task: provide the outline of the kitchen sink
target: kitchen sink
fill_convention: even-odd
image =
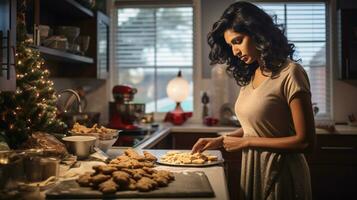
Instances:
[[[63,120],[64,124],[65,122],[69,128],[72,128],[75,122],[77,122],[88,127],[92,127],[94,124],[99,123],[100,115],[100,113],[98,112],[64,112],[59,115],[59,118]]]

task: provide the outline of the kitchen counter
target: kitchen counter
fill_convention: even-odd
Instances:
[[[159,126],[158,131],[156,131],[145,140],[139,143],[135,148],[139,150],[144,149],[150,149],[152,148],[171,133],[182,134],[203,133],[207,134],[211,134],[211,133],[215,135],[219,132],[233,131],[239,127],[216,126],[206,126],[202,124],[194,123],[186,123],[181,126],[174,126],[169,123],[164,123]],[[329,135],[333,136],[344,135],[352,135],[350,136],[357,135],[357,127],[350,126],[346,125],[335,125],[335,131],[331,132],[324,129],[316,128],[316,135]]]
[[[194,123],[186,123],[181,126],[174,126],[170,123],[160,124],[159,129],[151,135],[151,137],[144,141],[135,148],[138,149],[150,149],[155,148],[164,140],[172,140],[171,135],[177,138],[181,138],[181,142],[185,143],[186,148],[190,146],[194,139],[201,135],[209,137],[211,133],[213,137],[217,135],[217,133],[221,133],[234,130],[239,127],[210,126],[206,126],[202,124]],[[314,158],[310,162],[312,163],[319,162],[325,158],[330,158],[327,160],[331,160],[330,150],[324,150],[328,147],[345,149],[344,145],[351,146],[351,144],[345,144],[347,139],[349,142],[356,135],[357,137],[357,127],[345,125],[335,125],[336,130],[332,132],[320,128],[316,128],[316,133],[319,139],[320,137],[319,144],[321,147],[317,148],[320,149]],[[217,165],[218,169],[206,169],[208,174],[213,173],[213,174],[217,173],[219,177],[216,177],[220,180],[219,184],[218,192],[214,191],[219,194],[223,191],[225,197],[227,195],[227,187],[229,187],[230,192],[234,194],[235,188],[239,187],[239,175],[235,174],[235,176],[224,177],[223,168]],[[227,169],[229,173],[237,173],[236,165],[239,165],[240,161],[231,161],[227,160],[228,166],[232,167]],[[338,158],[335,158],[336,160],[345,161],[345,154]],[[227,181],[227,185],[222,186],[222,176],[224,180],[224,182]],[[215,188],[214,184],[212,178],[209,178],[213,188]],[[316,173],[312,171],[312,176],[316,177]],[[208,171],[212,170],[212,173]],[[321,180],[321,177],[317,178]],[[336,170],[334,169],[330,171]]]
[[[222,200],[229,199],[228,194],[227,182],[226,181],[223,165],[218,165],[203,167],[186,167],[172,166],[168,166],[158,165],[157,169],[162,169],[174,172],[180,172],[199,171],[203,171],[206,175],[210,183],[215,194],[215,198],[193,198],[196,200],[201,200],[205,199],[214,200]],[[126,148],[118,147],[113,147],[112,149],[108,150],[108,155],[111,157],[116,157],[116,156],[121,154]],[[160,152],[165,151],[165,152],[168,150],[163,150],[147,149],[156,156],[160,154]],[[141,151],[140,147],[136,147],[138,148],[134,148],[139,152],[141,152]],[[167,129],[163,129],[161,133],[164,134]],[[172,199],[188,199],[186,198],[169,198]],[[154,198],[149,198],[152,199]]]
[[[194,172],[199,171],[204,172],[208,179],[214,192],[215,197],[207,198],[193,198],[199,200],[224,200],[229,199],[228,192],[225,175],[223,165],[218,165],[203,167],[190,167],[170,166],[159,165],[154,169],[158,169],[167,170],[173,172]],[[75,169],[77,168],[71,169],[73,174],[73,172],[79,173],[78,172],[82,173],[90,170],[92,166],[98,164],[98,162],[90,161],[80,161],[81,164],[80,168]],[[117,157],[115,156],[121,155],[126,148],[118,147],[114,147],[108,150],[108,155],[112,158]],[[158,157],[160,155],[168,150],[160,150],[148,149],[151,153]],[[188,198],[166,198],[165,199],[182,200]],[[221,158],[222,157],[219,151],[214,151],[215,153],[211,155],[215,155],[219,154]],[[156,200],[154,199],[161,200],[164,198],[151,198],[149,199]],[[142,149],[136,149],[140,154]],[[145,198],[135,198],[138,199],[147,199]],[[128,198],[120,198],[123,199],[130,199]]]
[[[161,123],[158,129],[145,138],[145,139],[134,146],[134,148],[139,149],[150,149],[152,148],[163,139],[171,133],[180,134],[186,134],[199,133],[212,134],[217,135],[217,133],[221,134],[224,132],[228,132],[233,131],[240,127],[224,126],[207,126],[203,124],[197,123],[191,123],[187,122],[180,126],[175,126],[170,123]],[[357,135],[357,127],[350,126],[346,125],[335,125],[335,131],[331,132],[325,129],[320,128],[316,128],[316,134],[319,135]]]
[[[201,132],[210,133],[214,133],[228,131],[232,131],[240,127],[222,126],[207,126],[203,124],[199,123],[191,123],[187,122],[181,126],[174,126],[171,124],[166,123],[162,125],[170,129],[171,132],[190,133]],[[335,131],[331,132],[330,132],[325,129],[320,128],[316,128],[316,134],[323,134],[344,135],[357,135],[357,128],[356,126],[344,125],[335,125]]]

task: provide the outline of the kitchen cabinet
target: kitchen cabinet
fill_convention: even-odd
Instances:
[[[191,149],[195,143],[196,143],[199,138],[206,138],[213,137],[217,137],[218,135],[214,133],[187,133],[173,132],[172,134],[171,132],[172,142],[172,148],[175,149]]]
[[[27,13],[27,26],[28,32],[34,35],[35,48],[38,48],[45,60],[46,65],[49,69],[51,73],[51,77],[82,78],[88,78],[107,79],[109,71],[109,18],[104,13],[86,8],[76,1],[72,0],[59,0],[55,1],[39,0],[32,0]],[[80,28],[80,36],[89,36],[90,38],[88,50],[84,54],[79,52],[57,49],[51,48],[47,46],[43,46],[40,41],[39,25],[47,25],[53,30],[60,26],[75,26]],[[69,40],[69,47],[72,47],[71,43]]]
[[[14,91],[16,83],[15,72],[15,64],[16,42],[16,0],[4,0],[0,2],[0,91]]]
[[[357,56],[356,58],[357,50],[357,6],[355,2],[349,1],[340,1],[339,3],[339,7],[337,13],[337,18],[338,24],[337,22],[338,28],[337,26],[338,34],[338,59],[340,67],[339,68],[339,78],[343,80],[357,80]]]
[[[357,183],[357,132],[356,135],[319,134],[317,136],[317,141],[316,146],[313,152],[306,154],[307,161],[310,169],[313,198],[317,200],[332,199],[349,199],[357,195],[356,187]],[[230,199],[238,199],[241,169],[241,152],[227,152],[222,149],[220,149],[225,162],[224,166],[226,175]],[[219,135],[215,133],[186,133],[172,132],[159,142],[152,148],[157,149],[191,149],[195,142],[202,137],[216,137]]]
[[[316,147],[313,153],[306,155],[310,168],[313,198],[317,200],[332,199],[350,199],[357,195],[356,189],[357,185],[357,135],[317,135],[317,140]]]
[[[357,195],[356,187],[357,183],[357,135],[331,135],[333,134],[325,135],[319,134],[317,137],[317,143],[313,152],[309,154],[306,154],[307,161],[310,169],[313,199],[317,200],[334,199],[349,199]],[[223,157],[226,163],[226,172],[229,188],[230,195],[231,199],[238,199],[237,188],[239,189],[241,168],[241,152],[231,153],[222,151]]]

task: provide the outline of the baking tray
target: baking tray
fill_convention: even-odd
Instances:
[[[159,187],[158,189],[147,192],[133,191],[119,191],[113,194],[103,194],[99,191],[93,189],[89,187],[81,187],[75,180],[63,181],[58,185],[51,189],[46,193],[46,199],[91,199],[114,198],[168,198],[197,197],[214,197],[215,195],[207,177],[204,172],[200,171],[193,172],[186,172],[174,173],[175,180],[170,183],[167,187]]]

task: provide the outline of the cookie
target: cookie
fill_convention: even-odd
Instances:
[[[111,175],[113,176],[113,180],[117,183],[122,186],[125,186],[129,184],[130,179],[130,175],[127,173],[123,171],[116,171]]]
[[[116,184],[113,180],[114,179],[110,179],[106,181],[101,183],[100,185],[99,183],[98,189],[105,194],[111,193],[115,193],[117,190],[118,188],[119,190],[119,185]]]

